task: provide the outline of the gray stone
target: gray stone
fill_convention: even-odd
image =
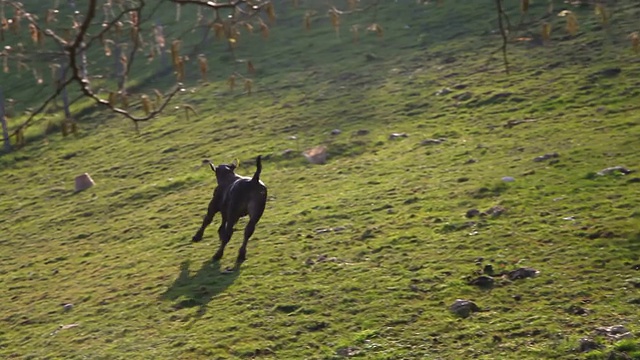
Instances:
[[[586,338],[581,338],[579,341],[579,346],[578,350],[581,352],[587,352],[598,349],[602,348],[602,345],[601,345],[597,343],[593,340],[591,338],[585,337]]]
[[[393,133],[389,135],[389,140],[392,140],[402,138],[407,138],[408,136],[408,134],[404,133]]]
[[[621,166],[616,166],[612,167],[606,168],[598,172],[597,174],[601,176],[607,175],[618,171],[623,174],[626,175],[631,173],[634,171]]]
[[[550,153],[539,156],[538,156],[532,160],[535,162],[539,162],[544,161],[550,159],[559,157],[559,154],[556,152],[552,152],[554,153]]]
[[[471,313],[480,311],[480,309],[474,302],[467,300],[460,299],[456,299],[454,303],[450,306],[449,310],[457,315],[465,318],[468,317]]]
[[[439,138],[437,139],[428,139],[422,140],[420,144],[423,145],[434,145],[441,144],[447,140],[443,138]]]
[[[512,271],[507,274],[509,280],[514,280],[528,278],[537,276],[539,273],[539,271],[535,269],[531,268],[527,268],[523,267]]]

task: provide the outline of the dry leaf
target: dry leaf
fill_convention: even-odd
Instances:
[[[117,94],[114,92],[110,92],[108,98],[108,102],[111,107],[115,107],[116,105],[117,98]]]
[[[208,68],[207,60],[204,54],[200,54],[198,57],[199,66],[202,78],[205,82],[207,80],[207,76]]]
[[[177,81],[181,82],[184,81],[185,77],[185,61],[184,57],[180,56],[178,59],[178,62],[176,67]]]
[[[600,22],[604,25],[608,25],[609,16],[608,12],[604,6],[604,5],[598,3],[595,7],[595,14],[600,18]]]
[[[195,115],[193,116],[197,116],[197,112],[196,112],[195,108],[188,104],[184,104],[182,105],[185,111],[185,115],[188,122],[189,120],[189,111],[190,111]]]
[[[270,22],[273,23],[275,22],[276,18],[275,10],[274,6],[272,2],[269,2],[265,7],[265,12],[266,12]]]
[[[375,23],[373,24],[371,24],[367,29],[368,31],[375,32],[378,37],[383,37],[383,30],[381,26],[379,24]]]
[[[352,25],[350,31],[352,32],[353,36],[353,42],[355,43],[359,41],[359,25],[355,24],[356,25]]]
[[[631,39],[632,47],[635,53],[640,53],[640,33],[638,32],[634,32],[630,34],[629,37]]]
[[[269,35],[270,31],[268,26],[260,19],[260,26],[262,37],[266,39],[267,37],[268,39]]]
[[[141,98],[141,100],[143,108],[144,111],[147,116],[152,112],[152,106],[153,106],[151,101],[147,95],[142,95]]]
[[[305,30],[309,31],[311,28],[311,19],[312,13],[310,12],[306,12],[303,21]]]
[[[122,93],[120,94],[121,98],[122,106],[125,110],[128,109],[129,105],[129,101],[128,96],[124,93]]]
[[[38,31],[37,27],[33,24],[31,23],[30,22],[29,27],[30,36],[33,42],[36,43],[38,42]]]
[[[216,40],[217,39],[222,39],[224,36],[224,25],[221,23],[217,22],[213,24],[213,27]]]
[[[574,13],[568,10],[563,10],[557,15],[561,17],[566,17],[566,29],[571,35],[575,35],[577,33],[578,29],[578,22],[577,18]]]
[[[154,93],[156,96],[156,106],[160,106],[162,102],[162,97],[163,97],[162,93],[158,90],[157,89],[153,89]]]
[[[339,11],[334,7],[328,11],[331,19],[332,28],[333,27],[336,33],[336,36],[339,37],[340,21]]]
[[[176,70],[179,64],[180,58],[179,54],[181,42],[180,40],[174,40],[172,43],[171,49],[172,63],[173,65]]]
[[[550,39],[551,32],[552,28],[551,24],[550,24],[546,22],[542,24],[542,37],[544,41],[549,41]]]
[[[228,83],[231,92],[232,91],[233,91],[235,86],[235,82],[236,76],[232,74],[228,79],[227,83]]]

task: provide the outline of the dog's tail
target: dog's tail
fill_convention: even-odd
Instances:
[[[251,180],[252,182],[256,182],[256,184],[259,180],[259,177],[261,173],[262,169],[261,160],[261,156],[259,155],[256,160],[256,167],[257,167],[256,171],[253,176]]]
[[[208,159],[204,159],[201,166],[206,165],[204,164],[208,164],[214,173],[215,173],[216,169],[214,164]]]

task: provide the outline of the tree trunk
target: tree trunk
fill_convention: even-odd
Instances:
[[[0,86],[0,121],[2,125],[3,138],[4,142],[4,150],[7,152],[11,151],[11,145],[9,135],[8,127],[5,115],[4,99],[2,89]]]
[[[65,119],[70,119],[71,115],[69,107],[69,100],[68,98],[67,87],[65,86],[62,91],[63,107],[64,107]],[[64,83],[66,76],[66,69],[63,65],[60,68],[60,79],[61,83]]]

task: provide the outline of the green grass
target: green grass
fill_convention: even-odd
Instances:
[[[336,359],[346,355],[369,359],[552,359],[605,358],[614,350],[638,357],[638,342],[598,339],[606,348],[585,354],[576,351],[580,337],[594,336],[595,327],[622,324],[635,334],[639,329],[637,282],[640,246],[638,174],[595,176],[602,169],[618,165],[639,170],[640,122],[637,106],[640,67],[625,35],[637,29],[638,4],[620,0],[607,31],[597,30],[591,9],[579,10],[580,35],[571,39],[562,32],[562,18],[549,18],[555,24],[552,42],[546,46],[509,44],[512,75],[506,77],[498,52],[488,61],[502,39],[494,31],[493,9],[460,1],[442,7],[420,6],[407,2],[381,4],[377,21],[385,27],[385,37],[363,36],[360,45],[349,42],[348,20],[338,40],[324,19],[308,34],[300,30],[303,10],[284,9],[268,43],[254,38],[238,50],[264,71],[256,79],[257,92],[250,97],[227,92],[224,81],[232,66],[223,67],[207,86],[196,85],[195,74],[179,101],[195,105],[200,115],[188,121],[176,110],[142,126],[137,135],[128,121],[95,111],[82,116],[80,138],[42,137],[42,126],[32,127],[27,148],[0,157],[0,292],[5,295],[0,315],[0,358]],[[248,259],[239,271],[228,274],[241,241],[242,220],[220,264],[209,262],[217,247],[217,217],[201,243],[191,244],[215,184],[210,170],[198,167],[204,157],[223,164],[238,156],[242,175],[254,173],[250,161],[258,154],[265,156],[262,178],[269,188],[269,204],[248,247]],[[511,281],[499,278],[491,291],[466,284],[488,263],[503,272],[526,266],[541,270],[536,278]],[[329,147],[330,157],[326,165],[310,165],[298,152],[321,143]],[[447,310],[457,298],[474,300],[483,311],[462,320]],[[98,185],[83,192],[73,194],[73,177],[88,171]],[[465,218],[468,209],[484,211],[496,206],[506,209],[500,216]],[[614,78],[592,75],[616,65],[623,71]],[[558,161],[533,162],[534,157],[557,151]],[[521,33],[537,33],[540,23],[532,21]],[[544,2],[534,2],[531,12],[544,14]],[[572,304],[588,310],[585,316],[568,311]],[[447,138],[440,144],[420,144],[431,138]],[[409,137],[389,140],[393,132],[406,132]],[[534,120],[508,128],[508,120]],[[375,53],[377,60],[367,62],[366,53]],[[293,148],[293,158],[281,154]],[[452,93],[435,95],[445,87]],[[469,91],[467,100],[455,99]],[[79,326],[55,330],[71,323]],[[337,127],[341,135],[329,135]]]

